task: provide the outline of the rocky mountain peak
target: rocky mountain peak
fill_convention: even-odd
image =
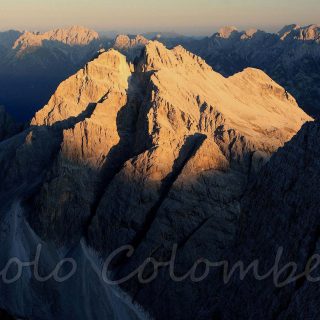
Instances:
[[[227,39],[235,33],[238,32],[237,28],[233,26],[227,26],[220,28],[218,32],[218,36],[222,38]]]
[[[285,39],[285,37],[293,31],[296,30],[300,29],[300,26],[296,24],[290,24],[292,25],[287,25],[283,27],[279,32],[278,30],[278,35],[279,35],[281,39]]]
[[[301,27],[300,33],[298,39],[301,40],[311,40],[319,42],[320,40],[320,25],[316,24],[315,24],[302,28]]]
[[[87,45],[91,42],[95,40],[100,39],[98,33],[90,29],[84,27],[78,26],[73,26],[69,28],[51,30],[45,33],[33,32],[25,31],[15,42],[12,49],[17,49],[21,52],[29,48],[42,46],[45,41],[55,41],[71,46],[79,45],[80,46]]]
[[[287,127],[288,131],[282,131],[283,137],[277,137],[282,140],[291,135],[291,130],[296,130],[294,123],[308,118],[297,106],[295,99],[262,71],[254,68],[249,68],[229,78],[225,78],[208,66],[203,59],[187,51],[181,45],[169,51],[161,42],[151,40],[144,49],[144,53],[136,65],[136,70],[128,63],[125,56],[113,49],[99,54],[97,58],[91,61],[82,69],[61,84],[46,106],[36,114],[31,123],[33,125],[51,125],[56,122],[76,116],[85,110],[90,103],[97,103],[109,92],[115,90],[125,92],[129,85],[128,80],[133,72],[141,74],[152,71],[151,81],[160,92],[162,97],[175,105],[181,106],[183,112],[189,112],[195,116],[199,117],[198,101],[217,107],[224,116],[232,121],[239,131],[248,135],[255,139],[258,135],[262,138],[265,134],[263,130],[267,130],[266,117],[270,119],[276,126],[281,125],[283,115],[287,112],[289,107],[297,111],[292,114],[292,123]],[[261,129],[252,131],[247,119],[253,119]],[[254,90],[261,93],[261,98],[255,95]],[[272,145],[273,142],[265,140],[265,144]],[[227,103],[231,99],[235,99],[234,103]],[[190,79],[197,79],[197,81],[190,82]],[[176,78],[171,78],[174,73]],[[250,107],[252,103],[256,106]]]
[[[36,113],[30,125],[52,125],[60,121],[67,120],[72,117],[78,116],[85,111],[92,103],[97,103],[113,90],[121,90],[124,92],[128,86],[128,79],[131,75],[130,66],[126,61],[126,57],[116,50],[112,49],[101,53],[94,59],[87,64],[75,74],[60,84],[55,93],[51,98],[46,106]]]
[[[212,71],[212,68],[207,65],[204,60],[197,56],[191,53],[181,46],[178,46],[169,51],[161,42],[155,41],[150,41],[146,46],[144,50],[143,58],[140,63],[144,70],[157,70],[169,68],[183,68],[187,69],[192,70],[200,69],[208,71]]]
[[[140,46],[141,47],[145,46],[148,42],[148,40],[144,37],[141,35],[131,36],[131,37],[127,35],[118,35],[115,40],[114,47],[115,48],[119,50],[128,49]]]
[[[250,28],[252,29],[249,29],[243,32],[242,36],[241,34],[241,39],[250,39],[256,34],[259,32],[262,32],[259,30],[254,28]]]
[[[319,42],[320,40],[320,26],[316,24],[309,25],[304,27],[301,27],[295,24],[291,25],[289,25],[284,27],[283,29],[278,32],[279,37],[280,36],[281,40],[291,39],[305,41],[314,41]]]

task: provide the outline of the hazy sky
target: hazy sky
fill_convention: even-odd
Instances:
[[[193,34],[210,34],[219,27],[225,25],[234,25],[241,28],[252,27],[259,27],[271,30],[275,29],[284,24],[295,23],[303,25],[314,23],[320,23],[320,0],[156,0],[42,0],[0,0],[0,30],[12,28],[16,29],[43,30],[64,26],[69,26],[74,24],[87,26],[100,30],[110,30],[130,32],[155,31],[174,31]]]

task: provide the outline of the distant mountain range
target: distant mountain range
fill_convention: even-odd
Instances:
[[[21,33],[12,31],[0,33],[0,104],[4,105],[9,112],[18,120],[23,121],[30,119],[36,110],[38,110],[45,103],[61,81],[66,78],[92,57],[97,50],[101,47],[101,43],[96,32],[80,27],[73,27],[69,29],[59,29],[44,33],[35,33],[27,32]]]
[[[113,47],[125,53],[131,61],[141,54],[141,50],[148,41],[156,39],[171,48],[177,45],[182,45],[190,51],[200,56],[217,71],[228,76],[240,71],[247,67],[254,67],[262,69],[294,95],[304,110],[314,116],[318,116],[320,108],[320,66],[319,26],[313,25],[306,27],[300,27],[296,25],[291,25],[285,27],[276,34],[272,34],[257,30],[238,31],[233,27],[225,27],[211,37],[198,40],[172,33],[150,33],[143,36],[119,36],[114,39],[109,39],[99,36],[97,32],[83,27],[76,26],[66,29],[58,29],[43,33],[9,31],[0,33],[0,105],[4,105],[9,112],[20,121],[27,121],[47,101],[60,82],[69,76],[95,56],[100,49],[107,49]]]

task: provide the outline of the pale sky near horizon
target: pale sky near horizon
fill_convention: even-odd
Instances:
[[[259,27],[268,30],[273,30],[286,24],[295,23],[302,25],[306,25],[314,23],[320,23],[320,0],[160,0],[119,0],[115,1],[107,0],[0,0],[0,30],[14,29],[23,30],[41,31],[59,27],[74,25],[82,25],[93,28],[99,31],[106,31],[111,30],[125,32],[174,31],[186,34],[210,34],[221,26],[228,25],[233,25],[239,28]]]

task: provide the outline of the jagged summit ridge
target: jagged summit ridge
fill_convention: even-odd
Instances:
[[[241,36],[242,41],[244,39],[249,39],[254,38],[252,37],[258,33],[264,32],[263,31],[253,28],[251,28],[245,31],[244,32]]]
[[[290,130],[297,130],[295,123],[306,117],[303,112],[299,109],[293,97],[263,72],[257,69],[249,68],[229,78],[225,78],[208,66],[204,60],[179,46],[169,51],[161,42],[151,41],[146,46],[142,57],[136,65],[136,73],[152,72],[151,81],[161,91],[162,97],[185,111],[199,115],[198,101],[214,106],[241,131],[249,132],[250,125],[243,125],[250,119],[260,126],[261,132],[257,130],[249,135],[253,138],[262,134],[268,127],[266,117],[273,117],[272,121],[282,123],[284,115],[289,112],[288,106],[297,110],[296,114],[291,114],[292,122],[286,129],[290,136]],[[102,53],[95,59],[87,64],[85,68],[61,84],[55,94],[50,100],[47,106],[38,112],[32,121],[32,125],[50,124],[81,113],[86,105],[91,101],[95,101],[105,93],[106,89],[99,86],[103,83],[112,83],[115,87],[120,83],[128,85],[128,79],[133,69],[124,56],[116,50],[112,49]],[[106,71],[117,69],[118,75],[116,81],[112,80],[115,75]],[[49,116],[51,120],[44,120],[40,115]],[[264,96],[255,95],[254,90],[261,92]],[[177,78],[173,78],[168,72],[175,73]],[[229,99],[234,99],[234,103],[229,103]],[[278,99],[275,105],[272,99]],[[69,86],[76,86],[72,91]],[[70,103],[73,96],[73,104]],[[196,81],[189,81],[196,78]]]
[[[280,36],[282,40],[285,39],[286,36],[292,32],[292,31],[297,30],[301,28],[299,25],[295,24],[290,24],[292,25],[287,25],[283,27],[279,32],[278,30],[278,35]]]
[[[310,41],[310,40],[318,42],[320,41],[320,25],[316,24],[315,24],[302,28],[301,29],[297,38],[300,40],[305,40]]]
[[[197,157],[192,167],[217,169],[226,167],[225,163],[237,163],[247,171],[247,157],[253,156],[254,162],[261,158],[266,158],[295,134],[303,122],[311,119],[298,106],[293,97],[260,70],[251,68],[227,78],[215,72],[200,58],[179,47],[169,50],[161,43],[155,41],[148,43],[140,59],[134,66],[127,62],[126,57],[113,49],[102,53],[77,73],[61,84],[49,102],[32,120],[32,126],[55,126],[77,120],[76,126],[68,125],[68,129],[64,129],[55,182],[46,187],[53,191],[58,183],[61,194],[65,190],[63,174],[65,163],[76,163],[81,173],[89,167],[95,170],[95,174],[85,178],[87,185],[95,185],[99,179],[109,181],[100,197],[92,193],[92,198],[83,197],[82,189],[75,190],[75,198],[85,208],[99,203],[96,215],[101,220],[98,227],[93,219],[94,243],[100,251],[99,231],[105,232],[102,222],[110,223],[113,218],[127,220],[134,211],[140,212],[136,222],[137,229],[143,228],[145,216],[160,195],[159,188],[170,175],[176,176],[194,152]],[[53,207],[47,208],[46,196],[52,197],[44,189],[37,200],[46,212],[42,217],[42,208],[38,217],[44,224],[49,213],[56,214],[68,225],[68,211],[60,210],[61,204],[58,196]],[[111,231],[110,237],[118,244],[112,232],[122,232],[128,236],[127,241],[136,241],[129,223]],[[72,180],[78,180],[80,186],[83,176],[75,173]],[[210,155],[220,160],[216,163],[201,159],[210,159]],[[124,181],[131,181],[126,188],[120,188]],[[118,197],[123,198],[123,205],[116,201]],[[89,216],[89,212],[83,209],[83,216]],[[53,229],[51,236],[60,237]],[[204,143],[211,148],[199,148]],[[186,178],[192,173],[186,169]],[[104,211],[107,201],[110,207]],[[145,204],[137,207],[141,200]],[[120,212],[115,218],[113,212]],[[126,199],[127,191],[131,196]]]
[[[238,29],[236,27],[232,26],[226,26],[221,28],[220,28],[217,34],[218,36],[222,38],[227,39],[231,36],[232,36],[233,33],[238,33]]]
[[[140,60],[139,64],[143,72],[154,70],[152,71],[159,70],[165,68],[174,69],[176,68],[177,70],[182,67],[186,67],[188,69],[196,68],[200,68],[204,71],[206,70],[210,72],[213,69],[207,65],[204,60],[197,56],[189,52],[181,46],[177,46],[171,50],[169,50],[161,43],[157,41],[150,41],[148,45],[145,47],[142,60]]]
[[[98,33],[90,29],[84,27],[78,26],[71,26],[73,27],[62,29],[57,29],[53,30],[43,33],[36,33],[27,31],[22,34],[14,43],[13,48],[19,50],[20,52],[25,50],[31,47],[37,47],[42,46],[44,41],[56,41],[71,46],[79,45],[82,46],[87,45],[91,42],[95,40],[100,39]]]
[[[298,25],[294,24],[286,26],[278,32],[278,34],[281,38],[281,40],[287,40],[291,39],[305,41],[314,41],[319,42],[320,40],[320,26],[317,24],[313,24],[306,26],[302,27]]]
[[[75,74],[60,84],[55,93],[44,108],[37,112],[31,122],[31,125],[52,125],[57,122],[65,120],[77,116],[86,110],[91,103],[96,103],[102,99],[113,90],[123,90],[124,95],[128,85],[127,81],[130,75],[130,66],[128,65],[124,56],[114,49],[111,49],[105,52],[101,52],[98,57],[86,64],[86,66]]]
[[[141,53],[149,41],[144,37],[140,35],[133,36],[125,35],[118,35],[114,41],[113,47],[121,52],[126,55],[128,59],[132,61],[134,60],[141,55]]]
[[[20,32],[0,32],[0,80],[7,89],[0,93],[1,102],[8,107],[19,121],[25,121],[30,119],[50,97],[59,83],[74,73],[90,59],[101,48],[115,47],[133,61],[138,57],[146,44],[146,39],[141,36],[120,36],[115,40],[111,40],[102,35],[97,39],[98,35],[93,31],[93,36],[84,41],[80,40],[69,41],[74,36],[66,37],[67,31],[59,35],[64,28],[43,33],[27,33],[21,37]],[[295,96],[302,108],[311,115],[316,116],[318,112],[319,96],[317,70],[318,63],[312,64],[313,59],[319,60],[319,47],[313,39],[317,39],[318,30],[316,25],[301,28],[295,25],[286,27],[280,34],[269,33],[258,30],[237,31],[233,28],[226,28],[210,37],[202,39],[196,39],[176,35],[164,36],[158,39],[171,48],[180,43],[190,51],[202,57],[213,68],[224,75],[231,75],[248,66],[254,66],[262,69]],[[86,34],[82,27],[72,27],[72,33]],[[71,45],[64,43],[88,43],[89,44]],[[310,90],[303,90],[305,82]],[[297,70],[296,66],[297,60],[301,62]],[[299,28],[304,30],[300,37]],[[41,85],[42,80],[46,82],[46,86]],[[12,78],[6,75],[12,73]],[[30,87],[24,84],[30,82]],[[22,93],[17,96],[16,91]],[[287,33],[285,37],[282,33]]]
[[[319,41],[320,37],[320,26],[317,24],[313,24],[306,26],[302,26],[295,24],[291,24],[285,26],[275,34],[282,40],[288,39],[292,40],[313,41]],[[215,38],[230,39],[233,37],[240,37],[242,40],[251,38],[258,32],[267,34],[260,30],[253,28],[243,31],[239,31],[236,27],[232,26],[226,26],[219,29],[220,30],[211,37]]]
[[[114,44],[114,48],[119,50],[135,48],[136,47],[143,47],[150,41],[141,35],[132,36],[124,35],[118,35],[115,40]]]

